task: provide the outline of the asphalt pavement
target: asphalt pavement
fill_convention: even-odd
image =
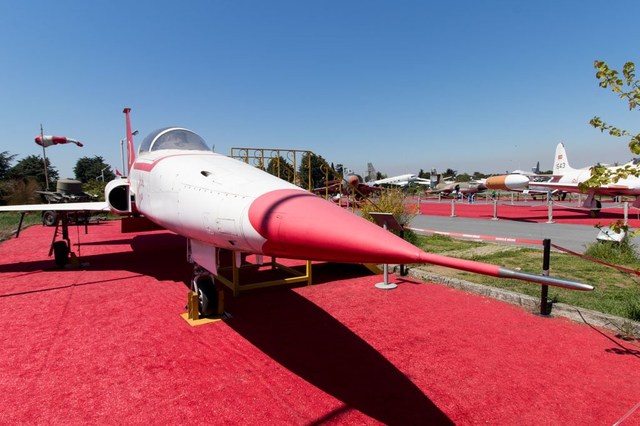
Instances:
[[[541,240],[549,238],[552,244],[583,254],[588,244],[596,242],[596,238],[600,231],[595,227],[587,225],[574,225],[570,224],[521,222],[503,219],[494,220],[490,219],[477,219],[443,216],[417,215],[410,223],[410,227],[427,230],[459,234],[470,234],[497,238],[495,242],[511,244],[520,244],[515,242],[502,241],[506,239],[516,239]],[[636,245],[640,242],[636,236],[633,241]],[[528,244],[527,246],[535,247],[535,245]]]

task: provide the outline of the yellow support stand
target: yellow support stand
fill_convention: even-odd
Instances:
[[[251,290],[261,288],[265,288],[279,285],[292,284],[304,282],[308,285],[312,285],[312,266],[311,261],[306,261],[304,273],[294,269],[278,263],[274,257],[271,261],[271,270],[277,269],[288,273],[293,276],[287,278],[247,284],[240,284],[240,271],[244,269],[257,269],[264,265],[253,264],[237,265],[236,256],[232,256],[232,267],[219,268],[219,274],[214,278],[232,290],[234,296],[238,296],[241,291]],[[225,277],[222,272],[231,270],[231,279]]]
[[[188,310],[188,318],[191,320],[199,320],[199,302],[197,293],[190,291],[188,294],[188,304],[187,302]]]
[[[374,274],[379,275],[383,273],[383,271],[378,265],[374,264],[363,264],[366,268]]]
[[[187,306],[189,311],[180,315],[184,320],[192,326],[197,326],[219,321],[222,319],[220,318],[200,318],[199,313],[199,301],[197,293],[189,290],[188,297],[188,301]],[[223,306],[223,301],[219,298],[218,304],[218,308],[219,312],[222,312]],[[223,293],[221,290],[219,293]]]

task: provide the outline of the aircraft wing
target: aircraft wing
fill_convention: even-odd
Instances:
[[[4,206],[0,206],[0,212],[16,212],[39,211],[110,211],[107,202],[78,202],[76,203],[63,203],[51,204],[47,203],[39,204],[14,205]]]
[[[325,193],[333,194],[337,193],[342,189],[340,184],[339,183],[335,183],[324,187],[313,188],[312,192],[317,195],[322,195]]]
[[[381,188],[380,187],[370,186],[366,184],[359,184],[356,189],[361,193],[364,195],[368,195],[375,192],[380,192]]]
[[[530,189],[542,191],[557,190],[565,192],[575,192],[573,193],[581,192],[578,187],[578,183],[567,183],[545,182],[529,182],[528,187]],[[596,194],[600,195],[617,196],[622,195],[637,196],[639,191],[635,188],[625,185],[609,184],[598,188],[594,188]]]

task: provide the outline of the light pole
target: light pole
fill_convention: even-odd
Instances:
[[[45,145],[43,142],[42,146],[43,152],[44,172],[45,179],[46,191],[50,190],[49,189],[48,174],[47,162],[45,149]],[[41,133],[40,131],[41,140],[44,140],[43,127],[41,123]]]
[[[125,168],[124,155],[124,143],[126,139],[126,136],[125,138],[121,139],[120,143],[121,147],[121,159],[122,169],[122,173],[127,173],[127,172]],[[139,132],[137,129],[136,130],[132,132],[132,136],[134,136],[138,134]]]

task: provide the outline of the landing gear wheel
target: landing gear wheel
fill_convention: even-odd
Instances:
[[[198,305],[200,316],[205,317],[213,316],[217,314],[218,300],[218,296],[213,277],[209,275],[194,278],[194,282],[195,290],[198,296]]]
[[[49,226],[53,226],[56,224],[57,220],[57,213],[54,211],[44,211],[42,215],[42,220],[44,225]]]

